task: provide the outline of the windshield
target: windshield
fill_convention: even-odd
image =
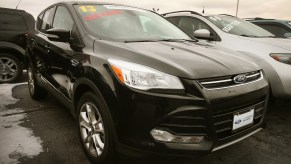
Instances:
[[[189,40],[191,38],[175,26],[159,15],[149,11],[131,7],[124,6],[110,5],[75,5],[76,9],[80,15],[85,25],[89,30],[97,35],[101,39],[105,39],[121,41],[131,41],[154,40],[179,39]]]
[[[206,18],[223,31],[227,33],[241,36],[254,37],[274,37],[274,35],[267,31],[251,23],[240,19],[235,17],[224,15],[218,15],[214,16],[210,16]]]

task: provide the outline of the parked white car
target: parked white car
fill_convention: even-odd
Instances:
[[[163,14],[171,22],[179,27],[188,34],[196,38],[204,40],[208,43],[226,48],[240,52],[244,54],[249,58],[261,66],[264,70],[269,79],[271,86],[272,94],[274,97],[291,98],[291,39],[277,38],[272,34],[265,30],[251,23],[229,15],[218,15],[204,16],[192,11],[181,11]]]

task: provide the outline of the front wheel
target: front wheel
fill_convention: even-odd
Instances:
[[[102,164],[113,164],[115,161],[115,153],[114,140],[113,136],[114,132],[113,123],[106,105],[104,101],[101,96],[97,96],[91,92],[86,92],[80,99],[77,109],[78,109],[78,115],[77,120],[79,131],[80,140],[83,148],[90,160],[95,163]]]

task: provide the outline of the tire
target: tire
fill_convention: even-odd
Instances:
[[[28,65],[27,73],[28,83],[28,87],[30,94],[30,95],[34,100],[38,100],[43,99],[47,96],[48,92],[40,86],[37,84],[37,80],[36,80],[34,72],[33,72],[31,67],[29,66]]]
[[[9,83],[14,82],[19,79],[19,78],[22,74],[23,70],[21,63],[18,58],[17,58],[12,55],[7,54],[5,53],[1,53],[0,56],[0,83]]]
[[[116,155],[114,139],[114,126],[108,109],[106,104],[101,95],[97,96],[91,92],[87,92],[82,95],[79,101],[77,108],[77,123],[79,134],[80,141],[85,152],[88,157],[93,163],[102,164],[114,164],[116,159]]]

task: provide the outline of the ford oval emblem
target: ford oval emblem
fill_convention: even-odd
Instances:
[[[246,75],[236,75],[238,76],[234,77],[234,79],[233,79],[235,83],[240,84],[246,82],[247,78]]]
[[[238,120],[234,123],[236,124],[240,124],[241,122],[241,120]]]

